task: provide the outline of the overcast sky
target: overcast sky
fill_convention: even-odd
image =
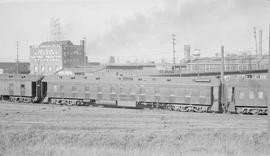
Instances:
[[[0,61],[16,61],[16,40],[20,41],[19,55],[21,60],[29,61],[29,45],[37,45],[44,41],[50,40],[50,19],[59,17],[64,39],[70,39],[74,44],[78,44],[83,37],[87,37],[87,54],[90,61],[107,61],[110,55],[115,56],[121,61],[130,60],[159,60],[164,57],[172,61],[172,54],[171,33],[176,34],[176,58],[183,58],[183,44],[190,44],[192,50],[196,49],[200,49],[203,56],[211,56],[220,51],[220,46],[223,44],[227,53],[234,53],[244,51],[249,51],[254,54],[255,47],[253,31],[253,27],[263,30],[263,50],[267,50],[268,25],[270,22],[270,2],[267,0],[23,0],[0,0]]]

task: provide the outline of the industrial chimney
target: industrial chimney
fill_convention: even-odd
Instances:
[[[261,30],[259,30],[259,50],[258,55],[260,55],[261,57],[262,53],[262,35],[263,31]]]
[[[191,59],[190,51],[191,47],[190,45],[184,45],[184,60],[187,61]]]
[[[85,43],[85,39],[83,39],[80,41],[80,45],[82,46],[82,55],[83,59],[82,57],[83,61],[83,65],[85,68],[86,64],[86,60],[87,62],[86,57]]]

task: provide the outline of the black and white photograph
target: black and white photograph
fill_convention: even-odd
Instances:
[[[268,112],[270,101],[270,0],[0,0],[0,156],[270,156],[270,116]]]

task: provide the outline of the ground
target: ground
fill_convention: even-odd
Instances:
[[[52,156],[57,155],[123,155],[130,155],[134,156],[147,155],[153,156],[160,155],[258,155],[269,155],[269,146],[267,143],[267,116],[227,114],[205,113],[195,113],[175,112],[164,110],[151,110],[147,109],[143,110],[90,107],[76,107],[36,104],[27,104],[0,102],[0,156],[5,155],[34,155],[48,155]]]

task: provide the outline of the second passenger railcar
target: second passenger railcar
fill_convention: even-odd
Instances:
[[[267,114],[268,99],[267,98],[270,87],[270,82],[269,80],[259,79],[232,79],[227,82],[226,83],[229,98],[229,102],[234,108],[236,113],[243,114]]]

